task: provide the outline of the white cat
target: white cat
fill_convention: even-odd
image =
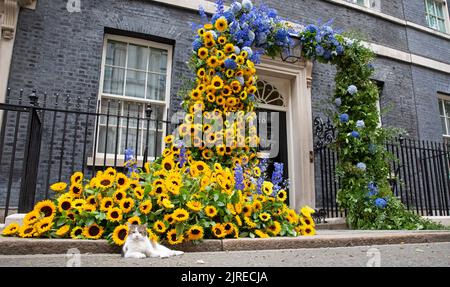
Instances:
[[[148,238],[147,229],[147,224],[141,225],[134,224],[134,225],[127,223],[129,231],[128,236],[122,250],[122,257],[129,258],[137,258],[139,259],[149,257],[157,257],[162,258],[180,255],[185,252],[179,251],[171,250],[153,241]]]

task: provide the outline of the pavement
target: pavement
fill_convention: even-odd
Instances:
[[[237,251],[207,252],[186,253],[180,256],[163,259],[148,258],[144,259],[125,259],[116,254],[78,254],[74,251],[70,254],[46,255],[0,255],[0,267],[64,267],[68,265],[86,267],[232,267],[323,267],[327,266],[358,267],[373,266],[390,267],[435,266],[450,267],[450,242],[441,242],[439,243],[407,244],[380,245],[330,248],[310,248],[271,250]]]

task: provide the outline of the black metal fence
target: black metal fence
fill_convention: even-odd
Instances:
[[[163,119],[167,110],[157,104],[142,104],[111,99],[97,100],[96,98],[83,102],[78,98],[73,98],[69,95],[54,94],[50,95],[44,94],[37,96],[36,92],[26,95],[21,91],[14,95],[8,90],[7,103],[0,104],[1,131],[0,136],[0,214],[0,221],[10,214],[10,208],[17,208],[19,212],[26,212],[32,209],[35,202],[51,196],[49,188],[52,183],[60,181],[68,181],[73,172],[80,171],[89,176],[93,176],[97,171],[111,165],[119,170],[123,168],[125,149],[132,149],[139,165],[161,155],[164,135],[170,133],[175,126]]]
[[[389,180],[394,194],[411,210],[421,215],[434,216],[446,216],[450,215],[450,143],[441,143],[400,138],[392,142],[386,144],[387,150],[393,154],[397,160],[390,161],[390,175]],[[318,146],[315,151],[316,167],[316,189],[317,191],[316,204],[319,208],[323,208],[327,213],[328,217],[340,217],[344,215],[343,211],[339,210],[336,201],[336,196],[339,189],[339,183],[335,175],[335,170],[337,159],[336,153],[330,148],[326,145],[322,146]]]

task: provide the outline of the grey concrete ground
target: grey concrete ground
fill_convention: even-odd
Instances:
[[[148,267],[189,267],[232,266],[255,267],[278,266],[346,266],[363,267],[368,264],[384,266],[445,266],[450,267],[450,243],[428,243],[426,244],[408,244],[350,247],[282,250],[248,251],[218,252],[188,253],[181,256],[167,259],[124,259],[115,254],[84,254],[78,255],[74,253],[70,255],[22,255],[10,256],[4,255],[0,256],[0,267],[10,266],[57,267],[64,267],[69,263],[73,265],[79,264],[83,267],[105,266],[110,267],[131,267],[135,266]]]

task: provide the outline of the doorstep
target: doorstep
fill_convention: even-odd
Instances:
[[[174,249],[190,252],[246,251],[255,250],[294,249],[309,248],[324,248],[358,246],[365,246],[395,244],[429,243],[434,242],[450,242],[450,231],[367,231],[345,230],[318,230],[315,236],[261,238],[253,239],[249,238],[214,240],[205,240],[197,244],[189,242],[174,247]],[[77,248],[81,254],[89,253],[93,254],[108,253],[120,253],[120,247],[109,245],[106,240],[84,240],[62,239],[25,239],[13,237],[0,237],[0,255],[19,255],[42,254],[66,254],[70,249]]]

